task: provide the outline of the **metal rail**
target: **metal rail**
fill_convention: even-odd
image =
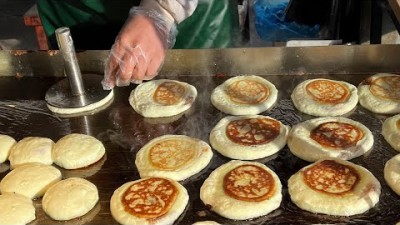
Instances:
[[[180,75],[199,76],[220,74],[235,75],[244,74],[267,75],[290,75],[313,74],[371,74],[381,72],[400,73],[400,45],[361,45],[345,46],[312,47],[278,47],[256,48],[211,49],[191,50],[169,50],[160,73],[166,75]],[[63,60],[59,51],[38,51],[34,52],[18,51],[0,51],[0,76],[64,76]],[[93,50],[76,53],[82,73],[90,73],[103,74],[105,60],[109,52],[105,50],[100,51]]]

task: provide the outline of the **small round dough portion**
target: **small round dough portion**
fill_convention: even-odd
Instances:
[[[210,146],[205,142],[199,139],[193,138],[183,135],[164,135],[154,139],[149,142],[138,151],[135,162],[141,178],[156,176],[168,178],[178,181],[180,181],[190,177],[196,174],[206,167],[211,161],[213,154]]]
[[[49,187],[55,183],[61,180],[62,176],[61,172],[56,168],[52,166],[35,163],[30,163],[18,167],[7,174],[1,181],[0,185],[0,189],[2,194],[7,193],[15,193],[23,195],[29,198],[34,199],[43,196]]]
[[[137,86],[131,93],[129,99],[130,104],[136,112],[144,117],[153,118],[175,116],[189,109],[195,101],[197,95],[197,91],[195,87],[187,83],[175,80],[161,79],[157,80],[153,80],[145,82]]]
[[[24,164],[31,163],[41,163],[46,165],[50,165],[53,163],[52,154],[52,150],[54,146],[54,142],[51,139],[42,137],[26,137],[16,143],[11,149],[9,157],[10,165],[11,169],[13,169]]]
[[[283,148],[286,144],[287,138],[290,128],[289,126],[283,124],[279,121],[268,116],[256,115],[251,115],[249,116],[229,116],[221,119],[211,131],[210,134],[210,143],[214,149],[215,149],[224,156],[234,159],[247,160],[253,160],[269,156],[274,154]]]
[[[16,144],[17,143],[15,139],[7,135],[0,134],[0,163],[2,163],[6,161],[8,159],[12,146]]]
[[[92,183],[82,178],[68,178],[57,183],[50,187],[44,195],[42,201],[42,206],[45,213],[55,220],[70,220],[84,215],[90,211],[95,206],[99,199],[98,191],[96,186]]]
[[[398,151],[400,151],[400,114],[387,118],[384,122],[382,126],[382,134],[386,141],[390,144],[392,148]]]
[[[211,102],[216,108],[225,113],[232,115],[256,115],[269,109],[277,102],[278,92],[274,84],[259,76],[249,75],[242,75],[240,76],[236,76],[229,79],[214,89],[211,95]]]
[[[178,182],[167,178],[151,177],[128,182],[124,184],[113,192],[110,202],[110,208],[112,216],[118,223],[123,224],[157,225],[168,224],[173,224],[176,219],[183,213],[188,203],[189,196],[186,189]],[[146,199],[141,197],[147,196],[149,197]]]
[[[400,154],[397,154],[397,155],[393,157],[385,163],[384,172],[384,176],[385,180],[391,189],[398,195],[400,195]]]
[[[357,88],[353,85],[347,82],[325,79],[310,79],[302,82],[296,86],[291,95],[292,102],[297,109],[303,113],[315,116],[339,116],[348,113],[356,107],[358,100]]]
[[[288,190],[292,202],[302,209],[311,212],[339,216],[350,216],[363,213],[376,205],[379,201],[381,190],[381,185],[374,175],[365,168],[348,161],[337,159],[323,159],[303,168],[289,178],[288,183]]]
[[[360,105],[370,111],[374,113],[385,114],[395,114],[400,113],[400,75],[384,73],[379,73],[372,76],[361,82],[358,86],[358,92]]]
[[[0,197],[0,224],[27,224],[36,219],[35,212],[35,208],[31,199],[27,197],[17,194],[2,194]]]
[[[105,148],[103,144],[99,140],[94,137],[88,135],[82,134],[78,134],[74,133],[65,136],[58,140],[55,145],[53,151],[53,155],[54,163],[63,168],[68,169],[74,169],[86,167],[100,160],[105,154]]]
[[[311,162],[326,158],[336,158],[345,160],[349,160],[364,154],[372,149],[374,141],[373,135],[369,129],[359,122],[343,117],[321,117],[302,122],[293,126],[289,133],[288,142],[288,146],[291,152],[296,156],[304,160]]]
[[[200,190],[200,197],[205,205],[210,205],[211,209],[225,218],[237,220],[244,220],[266,215],[279,207],[282,200],[282,186],[278,176],[273,171],[263,164],[256,162],[250,162],[234,160],[222,165],[213,171],[210,175],[204,182]]]

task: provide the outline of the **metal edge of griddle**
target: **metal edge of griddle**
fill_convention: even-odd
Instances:
[[[342,45],[338,46],[310,47],[280,47],[246,48],[172,50],[168,50],[166,58],[159,74],[193,76],[212,75],[221,73],[233,76],[243,74],[266,75],[291,75],[314,74],[371,74],[381,72],[400,73],[400,64],[398,60],[400,56],[400,45],[359,45],[347,46]],[[0,76],[14,76],[18,77],[29,76],[55,76],[64,77],[62,55],[57,51],[37,51],[3,50],[0,54]],[[80,67],[83,73],[90,73],[103,74],[105,61],[110,51],[104,50],[88,50],[77,53]]]

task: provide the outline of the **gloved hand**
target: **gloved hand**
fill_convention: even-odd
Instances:
[[[172,20],[154,10],[135,7],[130,10],[130,15],[117,37],[115,42],[112,47],[105,66],[105,72],[103,82],[102,80],[103,89],[109,90],[117,86],[128,86],[131,82],[136,83],[140,83],[144,80],[149,80],[153,78],[157,75],[158,71],[164,60],[166,49],[172,47],[175,41],[176,35],[176,26],[173,20]]]

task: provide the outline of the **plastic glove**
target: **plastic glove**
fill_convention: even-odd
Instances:
[[[109,90],[117,86],[127,86],[131,83],[140,83],[144,80],[150,80],[156,76],[164,60],[166,49],[172,47],[175,41],[176,35],[176,27],[175,23],[168,20],[165,15],[160,14],[154,10],[144,9],[139,7],[135,7],[130,10],[130,15],[112,47],[105,66],[105,72],[103,82],[102,80],[103,89]]]

